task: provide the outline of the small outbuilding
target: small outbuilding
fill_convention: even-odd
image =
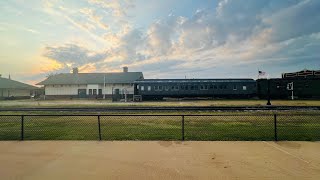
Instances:
[[[9,78],[4,78],[0,76],[0,99],[27,99],[35,96],[39,88],[31,85],[16,81]]]

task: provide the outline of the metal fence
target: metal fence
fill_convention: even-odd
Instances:
[[[271,141],[285,140],[306,141],[320,141],[320,114],[296,115],[279,115],[275,114],[273,115],[0,115],[0,140],[181,140],[220,141],[252,141],[256,140]]]

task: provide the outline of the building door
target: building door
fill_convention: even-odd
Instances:
[[[86,98],[86,89],[78,89],[78,97],[81,98]]]

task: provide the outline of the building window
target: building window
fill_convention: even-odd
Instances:
[[[92,89],[89,89],[89,95],[92,95]]]
[[[141,91],[144,91],[144,86],[141,86]]]
[[[151,86],[148,86],[148,91],[151,91]]]
[[[237,90],[237,86],[235,85],[233,85],[233,90]]]
[[[93,95],[97,95],[97,90],[95,89],[93,89]]]
[[[247,86],[243,86],[243,90],[246,91],[247,90]]]
[[[102,95],[102,89],[99,89],[98,92],[99,95]]]

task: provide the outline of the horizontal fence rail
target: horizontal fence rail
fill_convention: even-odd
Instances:
[[[222,141],[276,141],[280,140],[309,141],[320,141],[320,114],[294,115],[269,114],[253,115],[154,115],[150,114],[146,115],[118,115],[113,114],[109,115],[0,115],[0,140],[177,140]]]

